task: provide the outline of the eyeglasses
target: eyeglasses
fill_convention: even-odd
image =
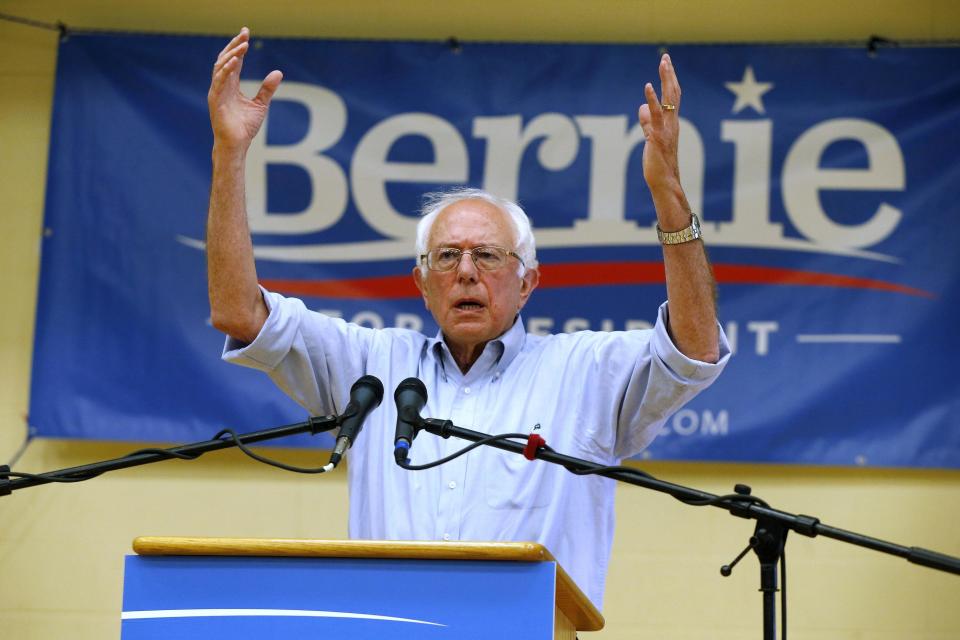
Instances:
[[[481,246],[466,251],[451,247],[438,247],[420,256],[421,264],[425,263],[431,271],[447,272],[456,268],[465,254],[469,254],[478,270],[491,271],[498,270],[506,264],[508,256],[514,257],[523,265],[523,260],[517,253],[498,246]]]

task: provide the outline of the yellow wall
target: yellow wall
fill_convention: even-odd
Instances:
[[[193,463],[171,462],[108,475],[84,484],[32,488],[0,499],[0,637],[21,640],[54,638],[97,639],[118,637],[122,559],[135,535],[218,535],[338,538],[346,536],[346,487],[342,471],[324,478],[286,474],[221,451]],[[408,38],[652,42],[707,41],[844,40],[878,34],[901,39],[938,39],[960,37],[960,2],[927,0],[876,2],[741,2],[608,0],[589,2],[464,1],[238,2],[6,0],[0,11],[82,27],[230,34],[245,23],[261,35]],[[607,595],[605,638],[758,638],[760,615],[756,561],[748,557],[731,578],[721,578],[717,570],[743,547],[753,525],[715,509],[692,509],[661,495],[626,486],[618,495],[618,528]],[[9,459],[24,438],[56,40],[52,33],[0,22],[0,270],[7,304],[0,320],[0,463]],[[960,638],[960,579],[839,542],[792,537],[788,546],[792,638],[945,640]],[[738,465],[654,463],[643,467],[665,479],[719,493],[742,481],[752,485],[756,493],[785,510],[819,515],[827,524],[960,556],[960,473]],[[17,468],[39,472],[121,455],[134,446],[66,441],[34,441]],[[284,452],[295,464],[317,462],[304,452]]]

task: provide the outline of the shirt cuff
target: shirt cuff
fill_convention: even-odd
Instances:
[[[297,303],[302,304],[299,300],[285,298],[279,294],[268,291],[260,286],[264,302],[268,310],[268,316],[256,338],[251,343],[245,343],[230,336],[226,338],[222,356],[223,361],[263,370],[273,370],[279,364],[290,349],[296,334],[300,318],[295,307]]]
[[[668,303],[664,302],[659,308],[657,320],[654,330],[653,349],[658,358],[668,366],[670,370],[682,378],[693,381],[710,379],[716,377],[725,366],[731,354],[726,335],[718,321],[718,344],[720,357],[717,363],[705,362],[689,358],[677,349],[667,330],[669,316],[668,311]]]

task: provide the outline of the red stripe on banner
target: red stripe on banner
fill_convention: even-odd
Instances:
[[[937,298],[933,293],[904,285],[871,279],[779,268],[744,265],[719,264],[713,266],[717,283],[728,284],[829,287],[865,289],[891,292],[931,299]],[[399,299],[420,297],[410,274],[378,277],[337,280],[295,280],[265,279],[260,281],[265,288],[288,295],[342,299]],[[653,284],[665,282],[663,262],[605,262],[601,263],[574,263],[541,265],[540,288],[554,288],[633,284]]]
[[[261,279],[260,284],[267,289],[281,293],[300,296],[345,299],[391,299],[416,298],[420,295],[415,286],[411,274],[379,277],[337,280],[295,280]]]
[[[761,267],[745,265],[716,265],[714,269],[717,282],[729,284],[765,284],[795,286],[809,286],[864,289],[884,291],[931,299],[935,299],[936,295],[931,292],[916,288],[880,280],[779,268]]]

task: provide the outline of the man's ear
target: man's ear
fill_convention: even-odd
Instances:
[[[412,276],[416,286],[423,298],[425,306],[429,309],[427,289],[426,288],[425,277],[423,276],[419,266],[414,266],[412,272]]]
[[[538,268],[533,268],[525,271],[522,279],[520,297],[520,303],[519,307],[522,309],[531,294],[537,286],[539,282],[539,272]]]

